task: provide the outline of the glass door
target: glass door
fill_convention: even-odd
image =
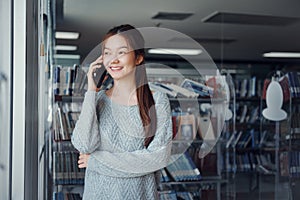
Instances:
[[[0,28],[1,32],[0,41],[0,178],[0,193],[2,199],[10,199],[10,183],[9,185],[11,170],[11,162],[10,164],[11,156],[11,149],[10,151],[11,143],[11,133],[10,129],[11,119],[10,109],[11,101],[11,34],[12,36],[11,27],[11,1],[5,0],[0,2]]]

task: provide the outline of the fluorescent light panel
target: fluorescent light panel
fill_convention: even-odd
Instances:
[[[77,50],[77,46],[73,45],[56,45],[55,48],[55,50],[69,51],[73,51]]]
[[[79,37],[79,33],[77,32],[64,32],[58,31],[56,32],[55,33],[55,38],[58,39],[78,39]]]
[[[263,57],[274,58],[300,58],[300,52],[267,52],[269,53],[265,53],[264,52]]]
[[[73,45],[56,45],[55,48],[55,50],[64,51],[76,51],[77,50],[77,46]]]
[[[54,54],[54,58],[57,59],[80,59],[80,55],[74,54]]]
[[[202,53],[202,50],[198,49],[177,49],[161,48],[157,48],[155,49],[150,49],[149,48],[148,53],[153,54],[161,54],[178,55],[198,55]]]

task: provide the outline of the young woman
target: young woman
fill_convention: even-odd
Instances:
[[[139,200],[158,199],[156,172],[168,164],[171,151],[172,129],[171,112],[168,97],[164,94],[157,91],[152,93],[149,87],[144,64],[145,53],[144,48],[144,40],[139,31],[130,25],[121,25],[108,31],[102,43],[102,55],[91,64],[87,74],[88,80],[88,90],[85,95],[80,116],[72,135],[72,143],[80,153],[78,164],[80,168],[86,168],[84,192],[83,199],[88,200],[105,199],[118,200]],[[113,86],[107,90],[102,90],[98,92],[93,79],[93,74],[97,68],[105,67],[107,71],[113,79]]]

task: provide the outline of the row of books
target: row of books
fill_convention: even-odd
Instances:
[[[266,145],[267,140],[269,140],[267,133],[265,133],[262,135],[260,135],[260,132],[255,130],[253,127],[252,129],[244,131],[243,130],[237,131],[234,133],[232,133],[226,143],[226,148],[233,147],[240,149],[247,148],[257,148]]]
[[[245,98],[260,96],[262,92],[262,80],[259,80],[255,77],[257,76],[254,76],[250,78],[239,79],[235,79],[234,82],[235,93],[236,97],[240,97]]]
[[[59,106],[57,106],[55,111],[54,114],[54,139],[55,141],[59,141],[70,140],[71,138],[71,134],[79,117],[80,113],[79,111],[75,112],[70,111],[68,112],[64,112],[62,108]]]
[[[218,160],[220,155],[217,152],[217,148],[215,148],[211,149],[210,153],[203,157],[199,157],[199,153],[200,154],[202,150],[200,145],[196,144],[189,147],[187,151],[188,153],[191,157],[195,164],[195,165],[199,170],[202,177],[206,177],[212,178],[210,177],[216,178],[220,178],[220,174],[219,173],[221,168],[222,167],[218,165]]]
[[[68,193],[58,192],[54,192],[53,195],[53,200],[82,200],[82,196],[81,198],[80,194],[76,193]]]
[[[190,200],[197,199],[206,200],[217,199],[217,189],[215,184],[209,184],[205,183],[207,184],[201,184],[201,186],[197,185],[197,190],[194,189],[194,191],[180,191],[172,190],[160,191],[159,194],[159,199],[162,200]]]
[[[161,171],[161,182],[178,181],[197,181],[202,179],[199,169],[196,166],[192,158],[187,151],[181,155],[175,154],[171,156],[171,163],[163,169]]]
[[[59,152],[54,151],[53,154],[53,174],[54,184],[61,185],[68,185],[73,184],[71,185],[83,184],[84,182],[85,170],[84,168],[78,168],[78,164],[77,163],[79,154],[76,152],[67,151]]]
[[[271,153],[257,154],[256,154],[252,152],[246,152],[248,153],[241,154],[237,154],[236,157],[236,165],[237,171],[242,172],[248,172],[259,171],[265,174],[271,173],[275,171],[274,159],[273,161]]]
[[[182,200],[180,199],[188,200],[192,200],[194,199],[192,193],[190,192],[186,192],[180,191],[182,192],[176,191],[163,191],[165,192],[160,192],[159,195],[159,199],[162,200]]]
[[[286,76],[288,79],[289,85],[290,87],[291,97],[295,98],[299,98],[300,96],[300,73],[296,71],[291,71],[293,72],[287,72]]]
[[[88,67],[80,66],[75,64],[74,66],[62,66],[58,65],[53,67],[53,94],[55,95],[82,96],[87,90],[87,78],[86,74],[87,74]],[[108,82],[104,84],[109,84]]]
[[[285,172],[288,172],[289,177],[300,178],[300,152],[298,151],[289,151],[291,152],[286,152],[281,154],[280,156],[281,166],[281,171]],[[283,175],[287,175],[287,173],[286,174]]]
[[[158,91],[165,93],[170,97],[175,97],[173,98],[179,97],[190,98],[205,97],[209,97],[213,95],[214,90],[212,87],[208,86],[203,83],[197,82],[190,79],[184,79],[180,85],[177,85],[173,83],[165,82],[149,82],[149,87],[150,85],[151,90]]]
[[[292,130],[290,131],[294,134],[299,134],[300,136],[300,112],[296,112],[298,113],[292,113],[291,120],[291,128]]]
[[[241,103],[241,102],[236,104],[236,111],[237,115],[236,117],[236,121],[240,123],[254,123],[258,121],[259,121],[259,105],[254,105],[246,104],[245,102]]]
[[[75,87],[75,81],[77,69],[76,65],[72,67],[63,67],[58,65],[53,68],[53,89],[54,95],[73,95],[73,94]]]

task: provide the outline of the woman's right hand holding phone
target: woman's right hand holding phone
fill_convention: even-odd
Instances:
[[[88,90],[91,91],[97,91],[97,86],[95,82],[93,76],[94,78],[97,68],[105,67],[101,64],[103,63],[103,59],[102,55],[95,60],[95,61],[90,64],[89,69],[87,74],[88,82]]]

